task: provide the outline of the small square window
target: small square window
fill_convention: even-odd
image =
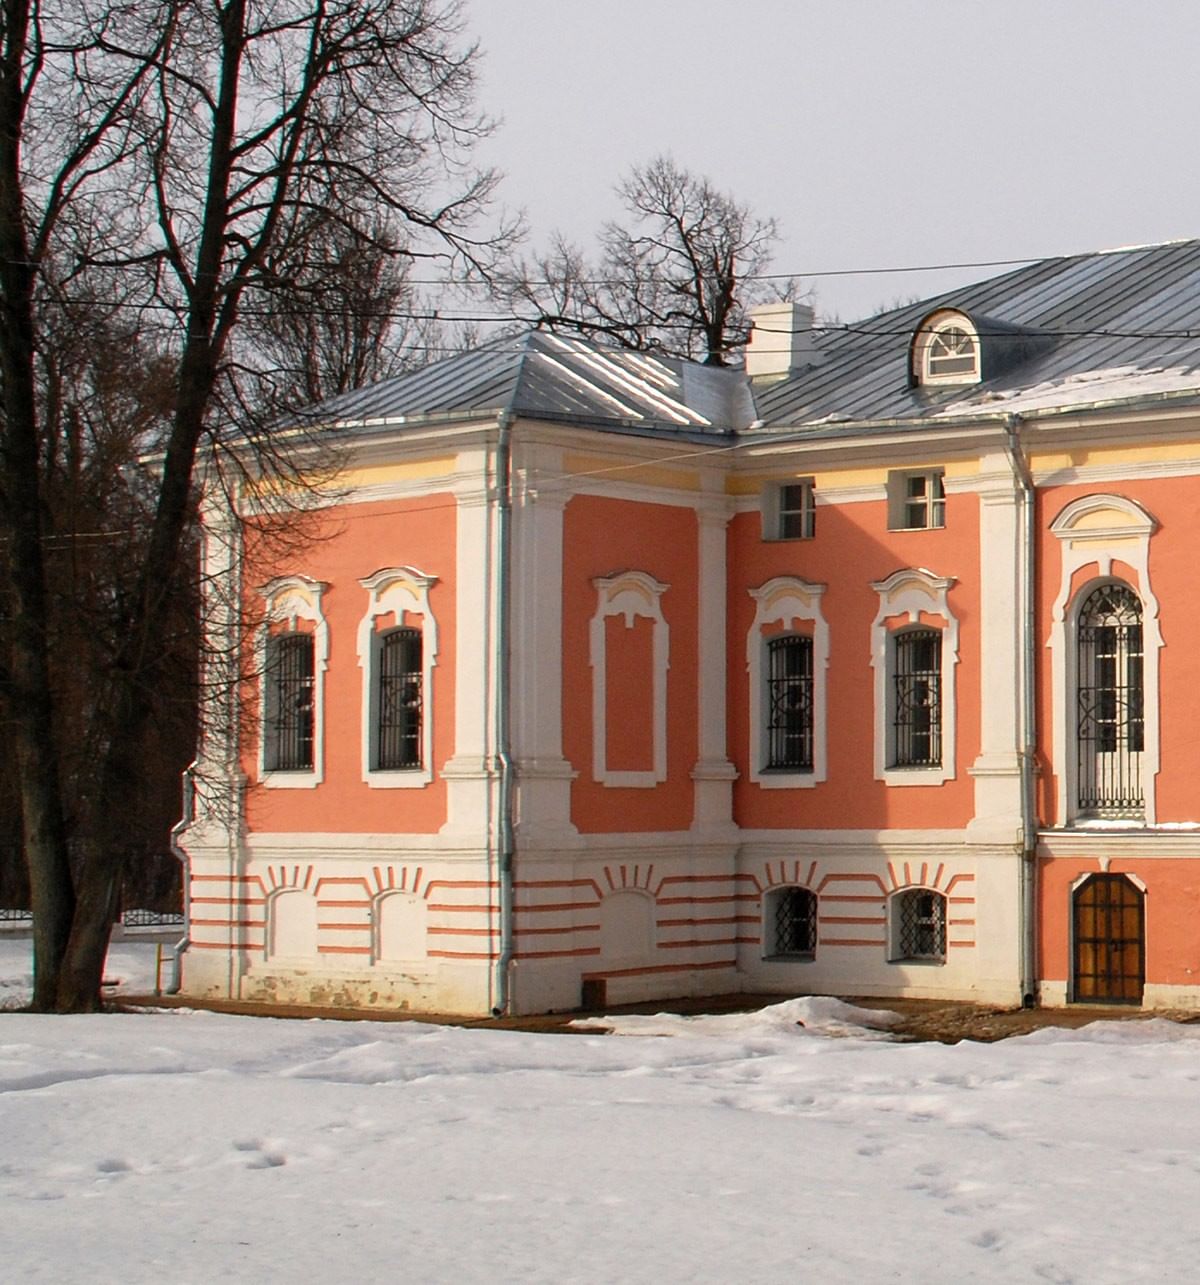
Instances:
[[[888,526],[894,530],[914,530],[945,527],[945,495],[943,470],[895,471],[888,474]]]
[[[795,957],[812,959],[817,943],[817,898],[811,891],[798,887],[786,887],[769,894],[766,903],[766,940],[768,944],[767,958]]]
[[[800,479],[772,486],[763,495],[763,539],[770,540],[812,539],[815,533],[815,502],[813,479]]]

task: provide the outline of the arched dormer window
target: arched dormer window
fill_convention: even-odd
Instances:
[[[912,344],[910,374],[914,385],[967,384],[979,382],[981,375],[980,343],[977,328],[965,314],[950,310],[941,310],[926,317],[917,328]]]

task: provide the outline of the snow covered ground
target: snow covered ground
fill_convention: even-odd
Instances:
[[[830,1000],[795,1000],[755,1017],[621,1019],[618,1036],[525,1034],[405,1024],[249,1019],[186,1011],[76,1018],[0,1014],[0,1278],[15,1282],[557,1282],[1194,1281],[1200,1265],[1200,1029],[1154,1021],[1045,1032],[995,1045],[903,1045],[857,1025],[858,1013]],[[122,945],[108,969],[143,983],[153,970],[153,947]],[[19,996],[28,942],[0,941],[0,973]]]

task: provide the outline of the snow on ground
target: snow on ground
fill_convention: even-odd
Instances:
[[[1051,1031],[994,1045],[904,1045],[858,1026],[849,1005],[794,1000],[754,1017],[618,1022],[623,1036],[499,1032],[399,1023],[268,1020],[183,1011],[71,1018],[0,1014],[0,1268],[6,1281],[559,1282],[1192,1281],[1200,1255],[1200,1030],[1156,1021]],[[27,973],[26,943],[1,942],[0,975]]]

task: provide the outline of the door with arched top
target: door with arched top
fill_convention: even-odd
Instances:
[[[1144,894],[1126,876],[1115,874],[1098,874],[1090,877],[1075,892],[1073,898],[1073,1000],[1087,1002],[1138,1003],[1142,1001],[1145,977],[1145,929]]]

